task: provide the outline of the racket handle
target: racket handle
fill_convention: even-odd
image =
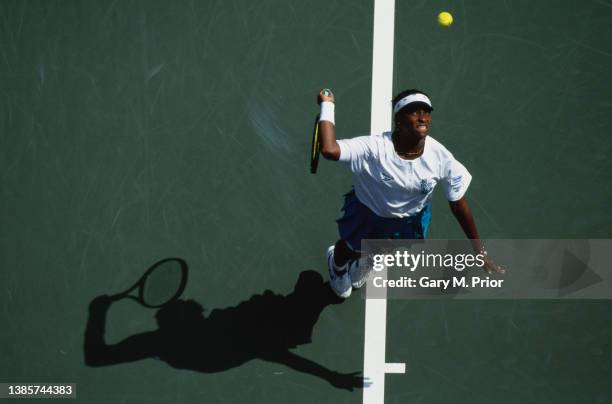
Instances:
[[[120,293],[108,296],[108,300],[112,302],[120,300],[128,296],[128,293],[124,292],[125,293]]]

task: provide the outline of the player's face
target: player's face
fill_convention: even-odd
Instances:
[[[407,110],[399,114],[397,124],[397,130],[402,133],[420,137],[425,137],[428,133],[431,122],[431,110],[425,106],[417,106]]]

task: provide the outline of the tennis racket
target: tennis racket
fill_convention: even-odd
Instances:
[[[320,116],[318,113],[315,119],[311,145],[311,150],[310,171],[312,174],[316,174],[320,155],[321,145],[319,137],[319,122]],[[328,96],[332,91],[325,89],[322,91],[325,96]]]
[[[316,174],[317,170],[321,147],[319,138],[318,133],[319,135],[319,120],[320,116],[318,113],[315,120],[312,138],[311,151],[310,171],[312,174]]]
[[[186,262],[179,258],[169,258],[159,261],[149,268],[139,280],[134,285],[124,292],[111,296],[110,299],[114,301],[126,298],[130,298],[137,301],[144,306],[150,308],[159,308],[178,299],[185,289],[187,281],[188,269]]]

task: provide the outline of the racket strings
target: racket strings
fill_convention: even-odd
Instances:
[[[183,270],[180,263],[170,261],[156,267],[146,278],[141,287],[141,296],[144,303],[150,306],[161,306],[170,302],[180,293],[183,286]]]

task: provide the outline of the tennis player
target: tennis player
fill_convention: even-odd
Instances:
[[[431,216],[431,201],[435,186],[440,183],[453,213],[476,252],[485,255],[484,269],[490,273],[504,273],[504,269],[487,257],[465,195],[472,178],[467,169],[440,143],[428,135],[432,120],[432,103],[427,93],[414,89],[400,92],[392,101],[394,124],[393,131],[374,136],[365,136],[342,140],[336,140],[334,111],[335,101],[333,93],[323,94],[323,90],[319,93],[321,154],[327,159],[344,163],[353,173],[354,188],[345,195],[342,218],[337,220],[340,238],[327,252],[330,285],[335,293],[342,298],[349,297],[353,288],[359,288],[364,284],[369,274],[360,270],[358,263],[362,239],[425,239]]]

